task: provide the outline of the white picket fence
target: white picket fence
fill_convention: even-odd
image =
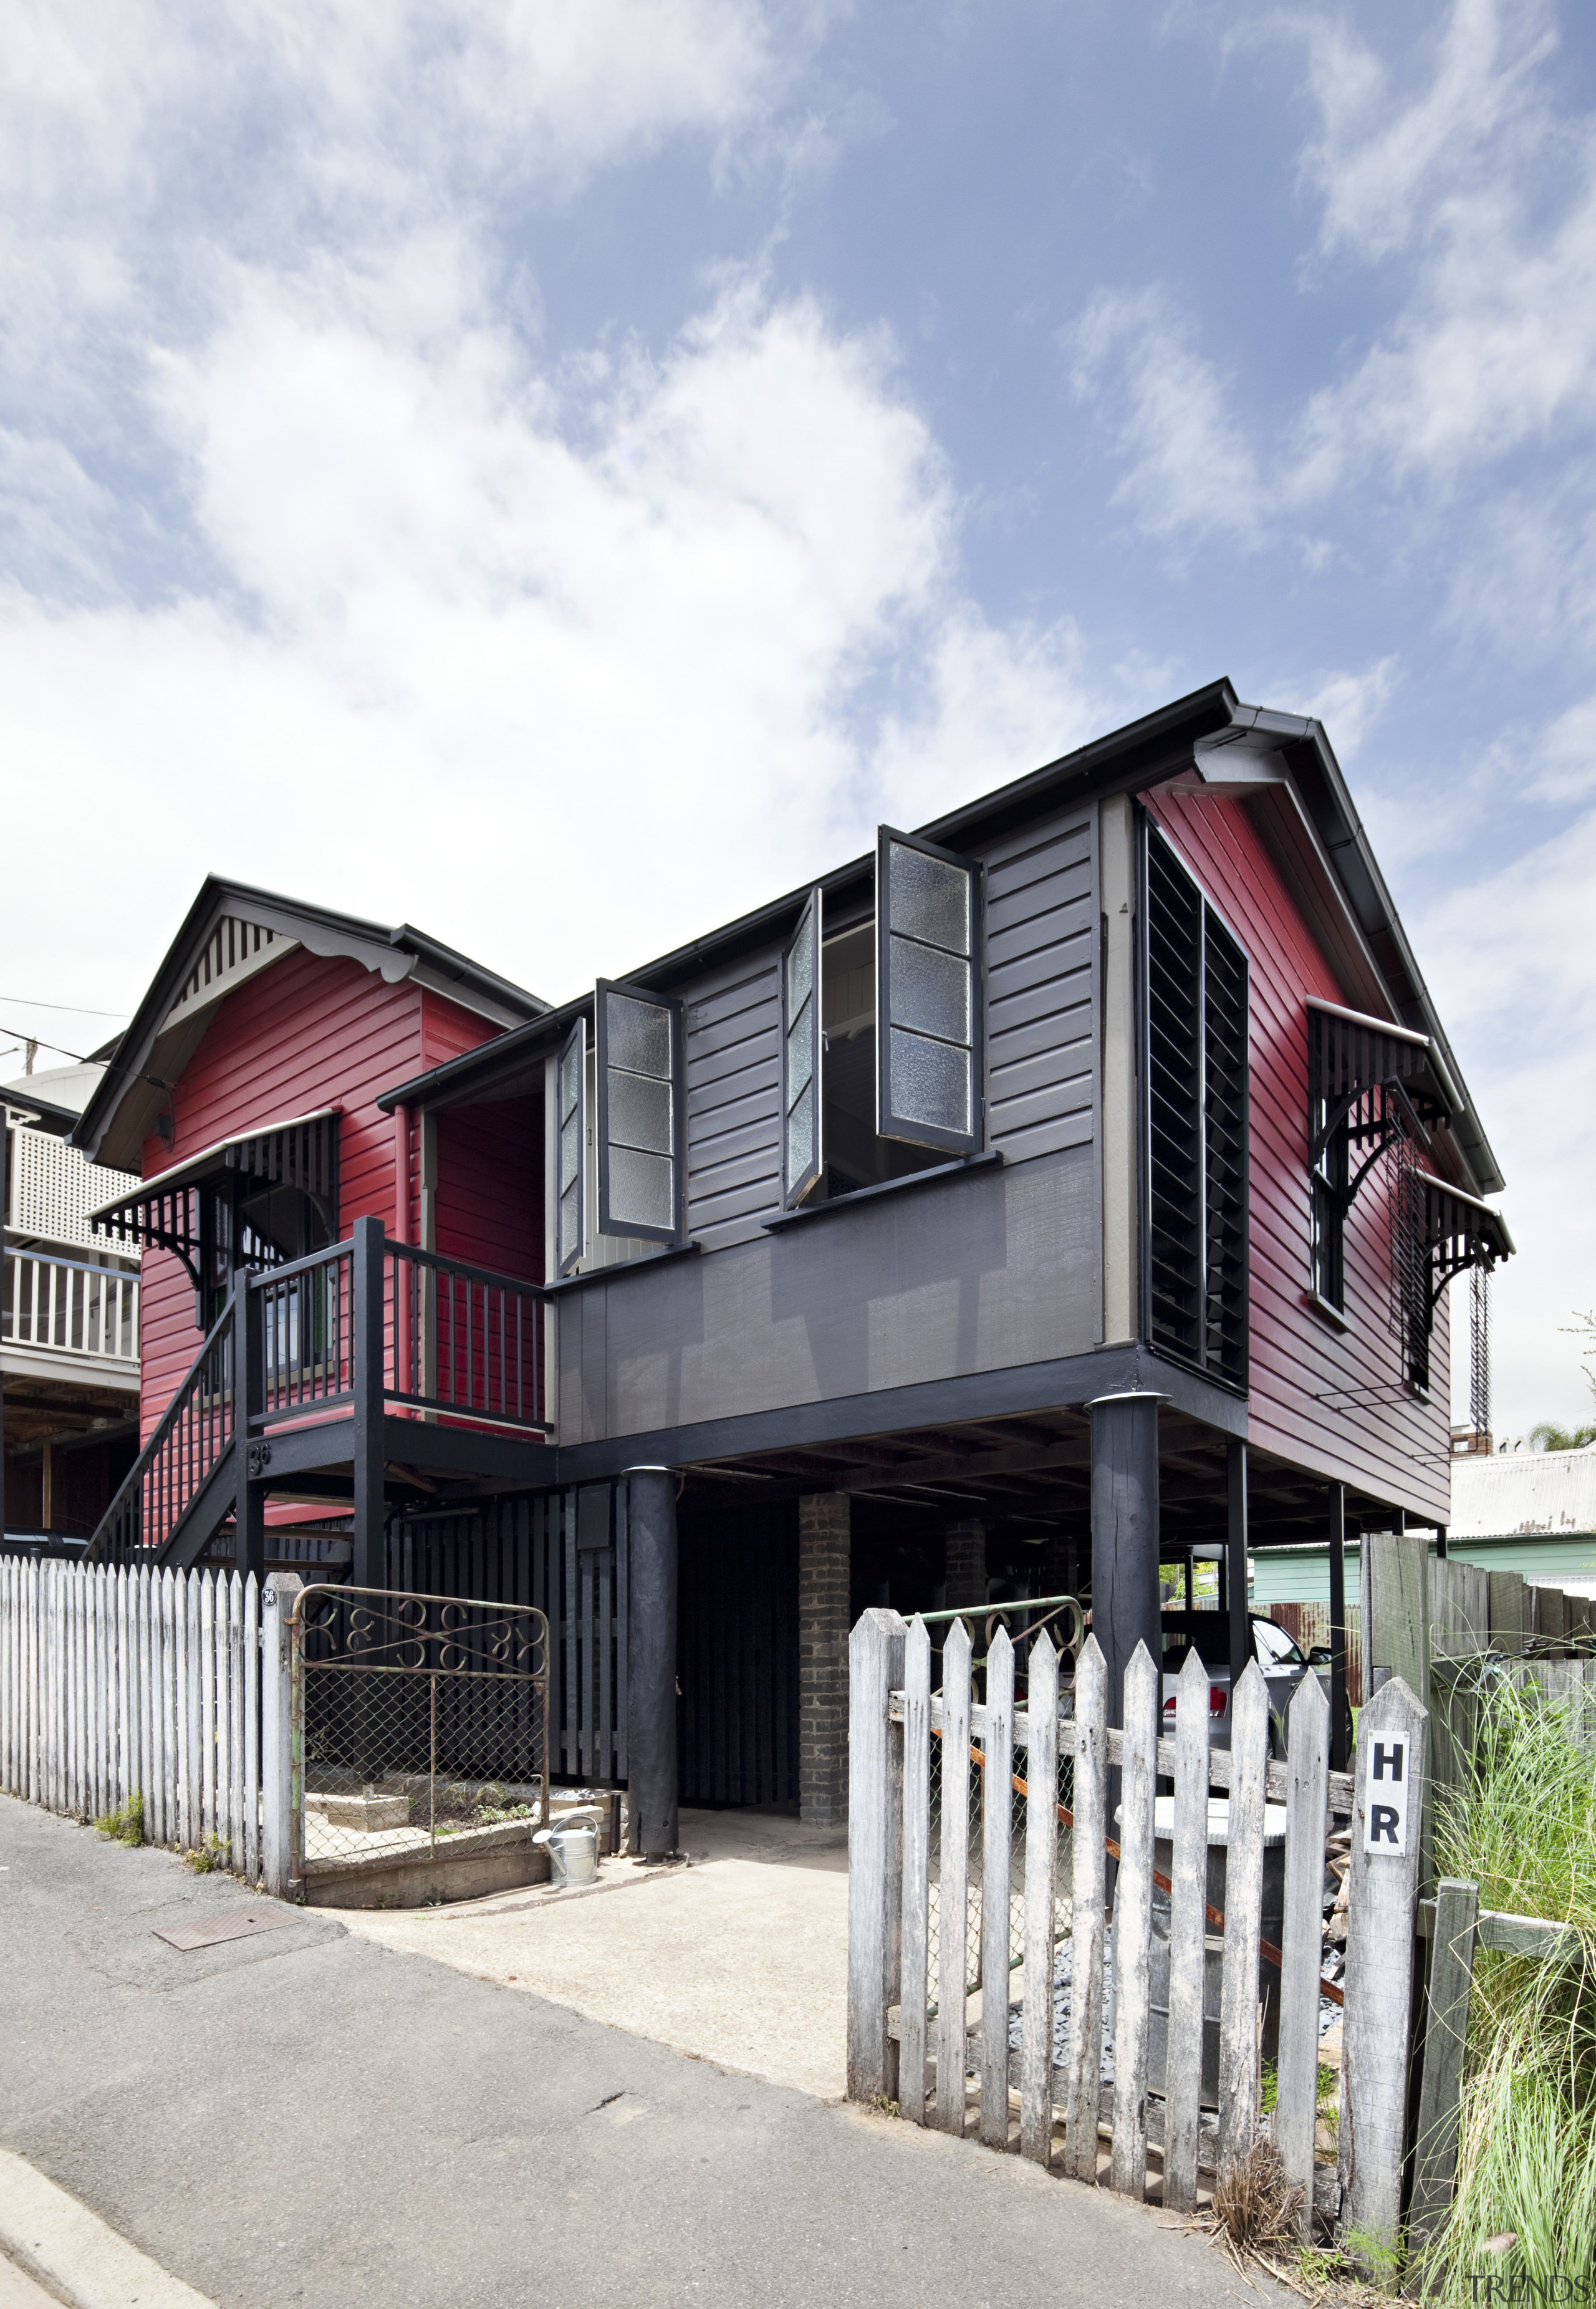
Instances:
[[[1289,1762],[1270,1762],[1267,1685],[1251,1663],[1236,1691],[1230,1750],[1211,1749],[1208,1676],[1194,1648],[1181,1671],[1174,1740],[1160,1739],[1160,1673],[1140,1645],[1125,1673],[1124,1730],[1109,1727],[1106,1662],[1089,1637],[1069,1691],[1045,1633],[1030,1649],[1028,1707],[1014,1706],[1015,1653],[1005,1630],[991,1638],[983,1703],[972,1693],[970,1635],[955,1621],[942,1653],[942,1690],[931,1691],[931,1642],[924,1624],[878,1608],[864,1614],[850,1639],[849,2096],[897,2103],[904,2118],[963,2135],[972,2116],[983,2143],[1022,2153],[1063,2172],[1095,2184],[1105,2135],[1109,2187],[1140,2200],[1149,2192],[1151,2152],[1165,2208],[1191,2210],[1203,2187],[1268,2130],[1289,2177],[1302,2185],[1301,2235],[1314,2220],[1394,2239],[1400,2220],[1425,1765],[1426,1713],[1402,1679],[1389,1680],[1361,1711],[1353,1773],[1328,1771],[1329,1706],[1317,1676],[1305,1679],[1289,1711]],[[1338,2164],[1316,2153],[1326,1835],[1334,1817],[1351,1823]],[[1277,2101],[1272,2119],[1262,2116],[1260,2001],[1266,1801],[1285,1807],[1283,1933],[1262,1952],[1278,1983]],[[1402,1746],[1405,1824],[1401,1849],[1365,1850],[1365,1764],[1376,1742]],[[1161,2091],[1148,2073],[1156,1886],[1169,1979]],[[1229,1798],[1223,1919],[1207,1905],[1212,1790]],[[1217,2095],[1203,2091],[1204,2010],[1212,2011],[1210,1949],[1221,1934]],[[1173,1809],[1158,1827],[1158,1777],[1174,1781]],[[1071,1803],[1060,1803],[1059,1759],[1073,1758]],[[973,1761],[980,1840],[974,1844],[967,1754]],[[932,1846],[935,1781],[941,1784],[936,1869]],[[979,1944],[974,1994],[961,1960]],[[979,1898],[979,1941],[961,1925]],[[1118,1820],[1110,1817],[1111,1772],[1119,1776]],[[1169,1847],[1165,1867],[1155,1864],[1155,1831]]]
[[[0,1789],[82,1820],[98,1819],[142,1798],[145,1840],[185,1850],[209,1850],[216,1861],[255,1882],[261,1874],[261,1600],[255,1580],[224,1571],[155,1570],[0,1559]]]

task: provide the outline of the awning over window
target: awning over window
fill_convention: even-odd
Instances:
[[[219,1227],[216,1203],[224,1200],[230,1214],[237,1180],[298,1188],[310,1198],[332,1238],[337,1232],[340,1109],[330,1107],[240,1133],[211,1146],[89,1215],[95,1232],[124,1245],[148,1245],[168,1250],[182,1260],[198,1288],[204,1280],[206,1265],[218,1250],[231,1250],[230,1231],[225,1220]]]
[[[1490,1268],[1515,1253],[1514,1241],[1501,1215],[1480,1201],[1423,1172],[1418,1172],[1414,1182],[1423,1192],[1423,1247],[1433,1261],[1432,1304],[1453,1276],[1477,1265]]]
[[[1316,1160],[1324,1142],[1343,1120],[1350,1120],[1351,1138],[1360,1144],[1389,1135],[1383,1091],[1397,1091],[1422,1123],[1442,1120],[1460,1104],[1445,1068],[1428,1037],[1311,997],[1308,1000],[1310,1095],[1319,1117],[1314,1150]]]

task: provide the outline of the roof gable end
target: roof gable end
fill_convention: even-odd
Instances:
[[[141,1150],[171,1090],[195,1053],[219,1003],[246,982],[300,948],[319,956],[349,958],[390,984],[410,979],[506,1028],[522,1024],[548,1008],[542,1000],[406,924],[393,929],[212,877],[206,879],[71,1137],[92,1161],[137,1171]]]

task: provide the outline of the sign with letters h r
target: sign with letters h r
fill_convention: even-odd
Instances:
[[[1406,1851],[1409,1787],[1407,1742],[1403,1736],[1371,1736],[1368,1740],[1364,1777],[1364,1850],[1368,1853],[1401,1855]]]

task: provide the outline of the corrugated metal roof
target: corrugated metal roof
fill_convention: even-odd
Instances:
[[[1554,1537],[1596,1534],[1596,1446],[1566,1452],[1531,1452],[1454,1458],[1451,1468],[1453,1510],[1450,1536],[1461,1541],[1477,1537]]]

